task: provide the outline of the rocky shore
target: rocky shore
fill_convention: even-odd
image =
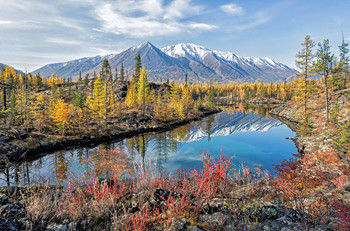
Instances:
[[[198,215],[198,219],[194,220],[189,216],[184,215],[179,219],[173,219],[169,227],[159,228],[154,227],[146,230],[189,231],[214,230],[266,230],[297,231],[302,230],[301,218],[303,214],[301,214],[295,210],[279,205],[275,205],[269,202],[257,201],[249,205],[245,205],[237,199],[229,200],[221,198],[214,198],[204,204]],[[103,220],[96,220],[88,216],[82,219],[71,220],[65,219],[58,221],[54,219],[50,220],[43,220],[39,222],[33,222],[28,216],[28,212],[25,203],[25,198],[28,194],[28,188],[5,187],[0,189],[0,230],[6,230],[10,231],[25,230],[65,231],[72,230],[112,230]],[[176,192],[170,192],[159,188],[141,191],[137,193],[129,193],[119,199],[112,205],[107,206],[102,209],[115,211],[117,216],[113,225],[113,230],[123,230],[127,219],[131,216],[139,214],[147,208],[150,210],[155,209],[165,210],[169,209],[167,204],[169,196],[175,197],[175,205],[180,203],[181,194]],[[62,189],[51,185],[50,190],[54,193]],[[316,229],[323,230],[321,225]],[[239,217],[236,217],[238,212]]]
[[[325,123],[319,124],[313,123],[311,127],[313,131],[311,134],[305,135],[301,134],[297,134],[295,138],[291,138],[294,142],[297,148],[299,153],[304,154],[302,153],[319,152],[324,152],[328,150],[332,147],[332,142],[333,136],[329,133],[327,133],[327,129],[325,127]],[[294,131],[297,132],[303,120],[301,113],[297,113],[301,108],[294,106],[292,102],[285,102],[287,103],[271,108],[270,115],[275,118],[283,122]],[[320,126],[325,132],[315,132],[316,126]],[[323,111],[319,113],[324,113]]]

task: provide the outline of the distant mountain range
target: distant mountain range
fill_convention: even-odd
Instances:
[[[227,83],[231,81],[241,82],[253,82],[257,81],[268,82],[282,82],[289,79],[297,73],[297,71],[281,63],[275,61],[270,58],[258,58],[240,57],[230,52],[213,51],[201,46],[187,43],[183,43],[166,47],[160,49],[148,42],[142,44],[128,49],[122,52],[105,56],[99,56],[88,58],[84,58],[61,63],[48,64],[32,72],[39,73],[43,76],[49,76],[53,73],[66,77],[70,76],[74,78],[78,76],[81,71],[84,77],[88,72],[91,76],[94,72],[99,73],[104,59],[108,59],[114,73],[116,66],[120,70],[121,63],[130,77],[135,65],[135,57],[139,52],[141,55],[142,64],[146,69],[150,81],[164,81],[168,78],[178,82],[184,82],[186,71],[189,83],[202,82],[217,81],[221,83]]]
[[[256,114],[251,112],[245,113],[238,111],[232,114],[225,111],[216,115],[215,120],[212,122],[210,130],[210,137],[219,136],[227,136],[239,132],[256,131],[261,132],[265,132],[273,128],[283,125],[283,123],[278,120],[271,118],[260,117]],[[192,128],[190,132],[182,141],[185,142],[190,142],[202,139],[208,137],[208,133],[205,122],[199,125]]]
[[[9,66],[12,67],[9,65],[5,65],[7,64],[0,63],[0,69],[3,68],[7,67],[5,66]],[[15,72],[18,73],[23,74],[23,71],[19,70],[14,68]]]

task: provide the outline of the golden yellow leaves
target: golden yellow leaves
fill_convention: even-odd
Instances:
[[[63,136],[70,117],[68,109],[68,105],[61,99],[58,99],[54,105],[51,111],[51,116],[54,122],[58,129],[57,129]]]

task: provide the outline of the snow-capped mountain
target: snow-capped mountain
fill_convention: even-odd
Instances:
[[[143,66],[147,69],[148,78],[152,81],[157,81],[169,79],[179,82],[184,82],[186,72],[190,83],[201,82],[218,81],[221,83],[227,83],[231,81],[242,82],[252,82],[256,81],[273,82],[281,82],[291,76],[296,75],[296,70],[290,68],[269,58],[258,58],[240,57],[231,52],[213,51],[204,47],[193,44],[186,43],[165,47],[161,49],[157,48],[152,44],[147,42],[128,49],[120,53],[104,56],[89,57],[62,63],[48,64],[32,73],[40,73],[45,76],[49,76],[53,73],[68,76],[77,77],[80,71],[83,75],[88,74],[99,73],[102,63],[105,58],[109,59],[113,73],[116,67],[120,70],[122,62],[130,77],[135,65],[135,56],[140,53]]]
[[[161,50],[170,56],[178,58],[188,59],[193,62],[201,63],[208,67],[215,72],[215,74],[221,77],[224,82],[227,78],[230,81],[245,82],[246,80],[251,81],[255,80],[269,82],[267,81],[278,82],[282,80],[280,78],[294,76],[297,71],[281,63],[279,63],[268,57],[261,58],[241,57],[231,52],[214,51],[198,45],[187,43],[182,43],[180,44],[166,47]]]
[[[211,137],[216,136],[227,136],[234,133],[252,131],[265,132],[273,128],[283,125],[283,123],[275,119],[271,118],[263,118],[255,114],[250,112],[245,114],[240,111],[235,112],[234,114],[230,114],[224,111],[216,116],[215,120],[211,124],[211,126],[208,130],[208,126],[206,122],[204,122],[198,126],[192,127],[190,132],[183,140],[183,142],[190,142],[202,139],[208,137],[209,131]]]

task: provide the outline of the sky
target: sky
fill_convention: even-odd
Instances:
[[[295,56],[301,48],[301,44],[307,34],[317,43],[329,38],[333,53],[338,55],[343,33],[346,41],[350,41],[350,0],[191,0],[34,0],[0,0],[0,62],[14,67],[21,70],[33,71],[46,64],[67,61],[84,57],[89,57],[120,52],[128,48],[148,41],[159,48],[180,43],[191,43],[203,46],[211,50],[228,51],[232,52],[239,56],[260,57],[270,57],[291,67],[295,67]]]

